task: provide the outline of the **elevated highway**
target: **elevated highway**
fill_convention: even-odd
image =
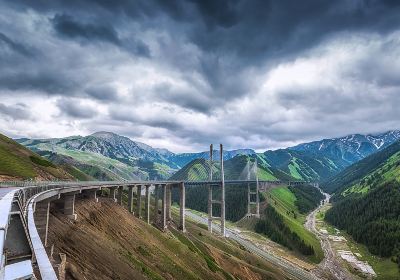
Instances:
[[[216,186],[222,188],[226,185],[247,185],[253,183],[257,184],[256,192],[273,185],[304,184],[304,182],[265,181],[251,180],[237,180],[217,181],[125,181],[117,182],[113,181],[75,182],[6,182],[0,183],[0,267],[0,279],[35,279],[35,274],[38,279],[61,279],[60,274],[63,270],[64,262],[56,263],[51,255],[51,247],[47,242],[49,223],[49,212],[51,207],[55,207],[70,219],[77,219],[75,211],[75,199],[92,199],[97,201],[99,193],[105,194],[116,203],[123,206],[123,192],[127,192],[128,199],[127,204],[128,211],[163,231],[167,229],[168,223],[172,221],[171,210],[171,198],[172,188],[179,188],[179,202],[180,212],[178,224],[179,229],[185,232],[185,188],[192,186]],[[225,237],[225,216],[215,217],[210,213],[211,219],[219,219],[222,225],[218,228]],[[150,214],[151,192],[154,196],[154,209],[152,218]],[[212,201],[212,203],[219,203],[225,209],[224,196],[221,201]],[[140,212],[144,203],[144,213]],[[135,196],[136,205],[133,205]]]

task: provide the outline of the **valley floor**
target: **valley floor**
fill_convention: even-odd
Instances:
[[[307,216],[306,222],[304,225],[307,229],[315,234],[321,242],[321,246],[324,252],[324,258],[322,262],[318,265],[318,269],[315,270],[316,275],[327,274],[334,279],[355,279],[355,277],[348,271],[344,265],[344,263],[340,261],[335,251],[333,250],[331,242],[328,235],[321,233],[316,227],[316,216],[324,206],[328,202],[330,197],[328,194],[324,193],[325,199],[321,205]]]
[[[323,261],[319,264],[319,270],[327,272],[332,275],[335,279],[373,279],[392,280],[399,279],[398,270],[397,266],[389,259],[385,259],[374,256],[362,245],[355,242],[345,233],[340,231],[324,221],[325,212],[332,206],[328,203],[329,199],[329,195],[325,194],[326,198],[324,203],[310,214],[307,218],[307,222],[305,223],[305,227],[317,235],[321,242],[325,257]]]

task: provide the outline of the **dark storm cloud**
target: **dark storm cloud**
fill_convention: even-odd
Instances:
[[[53,72],[43,69],[43,71],[40,70],[36,72],[35,70],[31,71],[29,69],[25,69],[18,73],[9,72],[11,73],[0,73],[0,89],[7,89],[11,90],[20,91],[28,90],[41,91],[50,94],[59,94],[74,95],[70,92],[79,87],[76,80],[69,80],[64,76],[60,75],[60,72]]]
[[[188,143],[207,143],[214,138],[231,145],[242,145],[247,142],[261,148],[269,138],[276,143],[338,133],[342,134],[346,125],[366,129],[370,124],[360,125],[371,117],[380,125],[373,126],[375,130],[399,119],[396,107],[400,101],[395,95],[400,85],[399,39],[386,40],[400,28],[400,1],[356,0],[309,0],[305,1],[273,0],[217,0],[164,1],[160,0],[95,0],[45,1],[14,0],[0,2],[0,10],[5,10],[0,19],[0,96],[5,97],[12,95],[36,96],[46,94],[60,110],[59,120],[87,120],[78,128],[84,131],[119,126],[124,123],[141,128],[135,135],[156,135],[161,139],[165,130]],[[321,72],[330,66],[317,59],[331,58],[331,44],[335,43],[347,53],[353,50],[346,43],[354,36],[366,36],[364,41],[354,41],[354,46],[364,45],[362,56],[358,49],[341,64],[326,74],[331,77],[324,85],[316,73],[311,80],[302,67],[287,70],[288,77],[279,76],[268,86],[270,75],[278,67],[290,68],[300,60],[308,60]],[[108,111],[109,115],[99,115],[94,104]],[[167,108],[173,108],[176,112],[168,112]],[[301,77],[308,81],[302,85]],[[341,57],[338,51],[334,56]],[[11,99],[6,102],[17,103]]]
[[[27,120],[32,118],[31,114],[25,104],[8,105],[1,103],[0,104],[0,115],[2,115],[10,118],[14,120]]]
[[[97,25],[89,23],[81,23],[75,20],[71,16],[64,14],[57,14],[51,20],[55,29],[60,35],[73,38],[82,38],[88,40],[93,40],[106,41],[120,46],[120,41],[117,33],[113,27],[108,25]]]
[[[98,20],[99,23],[87,23],[81,22],[66,14],[56,14],[51,20],[55,30],[60,35],[68,38],[77,39],[81,39],[87,42],[108,42],[124,49],[136,55],[146,57],[150,57],[150,51],[147,45],[141,41],[132,38],[124,39],[120,39],[118,33],[112,25],[103,23]]]
[[[118,94],[116,90],[113,87],[105,85],[106,86],[95,86],[87,88],[85,91],[89,96],[98,100],[103,101],[114,101],[118,100]]]
[[[158,128],[162,128],[173,131],[178,131],[183,128],[177,121],[159,113],[143,114],[134,110],[130,109],[129,111],[124,108],[120,108],[121,106],[116,107],[110,107],[110,115],[114,120],[128,122],[137,125],[141,125],[153,127]]]
[[[98,113],[95,109],[86,105],[82,104],[81,104],[79,100],[62,98],[57,101],[57,105],[60,111],[60,114],[65,115],[69,117],[83,119],[88,119],[93,117],[97,115]]]
[[[31,50],[30,50],[25,46],[21,44],[14,41],[7,36],[3,33],[0,32],[0,45],[2,44],[24,56],[30,56],[33,54]]]

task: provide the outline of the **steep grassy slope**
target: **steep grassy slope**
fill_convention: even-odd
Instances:
[[[323,254],[319,240],[310,232],[304,228],[303,224],[304,224],[306,219],[306,215],[301,213],[296,205],[296,195],[290,191],[288,187],[280,187],[278,188],[274,188],[269,190],[265,195],[267,203],[275,209],[278,214],[282,217],[284,222],[290,230],[290,231],[295,233],[302,241],[303,239],[306,245],[312,246],[315,255],[309,256],[310,260],[315,262],[319,262],[323,259]]]
[[[208,233],[205,227],[187,221],[187,233],[183,234],[173,229],[169,232],[164,233],[136,218],[124,209],[105,199],[100,199],[99,203],[92,202],[82,203],[78,200],[76,206],[78,217],[77,222],[69,222],[64,216],[57,213],[51,216],[50,225],[49,244],[55,244],[55,256],[59,252],[64,252],[67,257],[67,279],[175,279],[179,280],[204,279],[286,279],[283,272],[278,270],[262,259],[243,250],[235,243]]]
[[[44,180],[61,179],[66,180],[73,179],[73,176],[69,174],[64,170],[58,167],[47,160],[34,153],[7,137],[0,134],[0,180],[2,179],[8,180],[17,179],[21,180],[28,179]]]
[[[324,187],[329,190],[335,190],[335,194],[332,198],[333,206],[326,214],[325,219],[339,228],[347,231],[356,241],[366,245],[369,251],[372,253],[386,258],[391,257],[393,261],[400,265],[400,175],[400,142],[396,142],[385,149],[364,159],[348,168],[342,172],[335,178],[324,184]]]
[[[399,178],[400,152],[400,141],[399,141],[380,151],[354,164],[341,172],[332,178],[321,184],[321,188],[330,193],[336,192],[336,194],[340,194],[345,190],[351,188],[360,192],[366,191],[371,187],[375,186],[384,181]]]
[[[341,166],[339,166],[329,159],[320,155],[301,151],[297,151],[286,149],[282,149],[280,150],[264,152],[263,158],[268,165],[276,169],[281,170],[298,180],[313,181],[331,176],[341,170]]]
[[[323,200],[324,199],[324,195],[320,192],[320,190],[310,185],[300,185],[296,186],[289,186],[289,190],[296,196],[295,204],[301,214],[306,214],[310,212],[319,206],[322,199]]]

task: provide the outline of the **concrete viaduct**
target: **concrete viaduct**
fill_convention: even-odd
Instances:
[[[214,182],[211,172],[209,180],[192,182],[186,181],[149,181],[97,182],[6,182],[0,184],[0,280],[7,279],[35,279],[34,272],[42,279],[50,280],[63,279],[61,272],[64,268],[65,262],[65,256],[60,256],[61,262],[56,265],[52,259],[47,238],[49,225],[49,213],[51,205],[59,210],[70,219],[78,219],[75,210],[75,199],[80,198],[91,199],[97,201],[99,192],[108,194],[109,199],[122,206],[124,189],[128,193],[127,208],[129,212],[164,231],[172,220],[171,209],[171,198],[172,188],[179,188],[179,220],[177,224],[179,229],[185,233],[185,187],[200,185],[208,186],[209,191],[208,204],[208,216],[209,230],[212,231],[212,220],[219,220],[221,224],[221,235],[225,236],[225,184],[243,185],[247,183],[248,189],[249,215],[259,216],[259,192],[272,186],[304,184],[304,182],[261,181],[257,180],[235,180],[225,181],[223,173],[222,146],[221,151],[222,179]],[[222,191],[220,200],[214,200],[213,195],[213,187],[220,187]],[[217,217],[213,216],[213,206],[216,202],[221,205],[221,215]],[[151,190],[153,190],[154,200],[154,209],[152,218],[150,214]],[[256,204],[256,214],[251,213],[250,204]],[[256,190],[251,192],[249,184],[256,184]],[[251,201],[251,194],[256,194],[256,202]],[[141,212],[144,198],[144,213]],[[210,158],[212,162],[212,145]],[[136,197],[136,205],[134,205],[134,197]]]

